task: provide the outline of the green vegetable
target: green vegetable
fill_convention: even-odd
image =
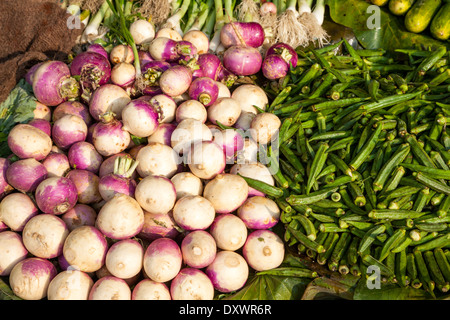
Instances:
[[[408,31],[415,33],[419,33],[425,30],[431,22],[433,17],[439,8],[442,2],[441,0],[417,0],[410,9],[407,13],[405,17],[405,26]]]
[[[450,3],[444,3],[440,8],[432,20],[430,27],[430,31],[433,36],[437,39],[442,40],[448,40],[450,36]]]
[[[413,4],[414,2],[414,0],[390,0],[389,3],[389,9],[394,15],[398,15],[400,16],[406,14]]]

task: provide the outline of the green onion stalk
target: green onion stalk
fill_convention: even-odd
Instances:
[[[215,13],[215,17],[214,34],[210,42],[210,49],[214,52],[220,52],[224,49],[221,43],[220,35],[222,28],[225,24],[230,22],[235,21],[233,10],[233,0],[214,0]]]
[[[182,29],[181,26],[181,20],[183,19],[187,12],[190,6],[191,2],[191,0],[183,0],[182,4],[181,5],[178,9],[176,9],[175,13],[170,16],[163,25],[162,28],[170,28],[174,30],[180,34],[181,36],[184,34]]]
[[[297,9],[297,0],[288,0],[286,4],[287,4],[287,8],[283,11],[279,11],[278,24],[276,30],[276,42],[280,42],[288,44],[295,48],[299,46],[306,46],[309,41],[307,30],[303,24],[298,19],[300,15]]]
[[[213,35],[216,18],[216,12],[213,6],[211,6],[208,15],[203,26],[202,25],[201,31],[207,36],[210,41]]]
[[[83,39],[84,39],[89,42],[90,42],[102,36],[99,33],[100,25],[101,25],[104,19],[106,14],[110,8],[110,7],[107,1],[105,1],[100,7],[99,9],[91,19],[88,24],[84,30],[83,35]]]
[[[201,2],[198,13],[194,18],[192,25],[190,25],[187,29],[187,31],[200,30],[204,27],[208,18],[208,16],[214,13],[213,7],[214,5],[214,0],[208,0],[205,2]]]
[[[187,18],[183,28],[183,33],[186,33],[191,27],[195,21],[199,14],[201,9],[199,4],[198,1],[192,1],[186,15],[184,15],[188,17]]]
[[[317,0],[313,10],[312,6],[313,0],[298,0],[298,4],[299,20],[306,28],[309,39],[309,41],[313,42],[317,42],[318,46],[321,47],[329,42],[327,33],[322,27],[324,19],[325,9],[325,4],[323,0]]]

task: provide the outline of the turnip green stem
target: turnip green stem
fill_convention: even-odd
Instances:
[[[325,9],[325,5],[324,0],[317,0],[314,8],[312,12],[312,13],[316,18],[320,26],[321,24],[322,26],[324,19]]]
[[[195,21],[199,14],[200,10],[199,5],[197,1],[192,1],[191,4],[187,13],[187,18],[188,16],[183,32],[185,33],[189,30]]]
[[[215,1],[211,0],[206,1],[208,2],[203,2],[200,6],[200,10],[198,15],[195,19],[194,23],[192,24],[188,30],[201,30],[202,28],[205,24],[209,15],[214,11],[209,9],[213,7]]]
[[[114,162],[114,174],[125,178],[130,178],[134,172],[139,162],[138,160],[133,160],[131,157],[127,156],[122,156],[124,157],[117,157]]]
[[[207,35],[208,39],[210,40],[214,30],[214,28],[216,13],[214,9],[210,10],[209,9],[209,14],[202,29],[200,30],[203,32]]]
[[[183,31],[181,29],[180,23],[182,18],[185,16],[190,6],[191,2],[191,0],[183,0],[181,7],[177,9],[175,13],[170,17],[169,17],[164,25],[164,27],[171,28],[178,32],[181,35],[183,35]]]
[[[107,1],[106,0],[95,14],[92,19],[86,27],[84,31],[85,38],[88,40],[91,40],[98,36],[99,34],[98,35],[99,28],[109,7],[109,5]]]

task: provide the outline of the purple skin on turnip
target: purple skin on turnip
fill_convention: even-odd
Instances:
[[[72,231],[76,228],[86,225],[90,226],[94,226],[97,215],[96,211],[90,206],[85,204],[77,203],[73,208],[69,210],[61,216],[62,219],[66,224],[69,230]]]
[[[49,260],[35,257],[30,257],[18,262],[11,271],[9,278],[9,284],[14,294],[25,300],[41,300],[47,296],[47,290],[50,282],[57,274],[57,269]]]
[[[123,122],[114,119],[108,122],[99,122],[95,127],[93,131],[93,144],[97,150],[98,153],[105,157],[108,157],[113,155],[124,151],[129,145],[131,141],[130,133],[123,129]]]
[[[68,160],[71,168],[76,169],[86,170],[90,171],[94,173],[98,173],[100,167],[103,161],[103,157],[98,153],[93,144],[85,141],[81,141],[73,144],[69,149],[67,155]]]
[[[33,75],[33,93],[38,101],[47,106],[56,106],[65,101],[78,97],[79,93],[79,85],[77,80],[73,78],[70,69],[64,62],[58,61],[51,61],[51,60],[43,63],[36,69]]]
[[[57,215],[63,214],[75,206],[78,200],[78,193],[76,185],[67,177],[49,177],[40,183],[37,188],[35,193],[35,197],[37,205],[42,212]]]
[[[107,58],[106,58],[101,54],[92,51],[88,51],[80,53],[76,56],[71,63],[70,70],[72,76],[80,76],[81,96],[85,101],[89,101],[92,92],[99,87],[109,82],[111,77],[111,65]]]
[[[171,97],[179,96],[186,92],[189,88],[193,79],[193,75],[192,70],[190,67],[182,65],[177,65],[171,67],[162,74],[159,80],[159,84],[163,93]]]
[[[8,183],[17,190],[25,193],[30,192],[34,192],[39,184],[47,178],[48,174],[46,167],[41,163],[33,158],[29,158],[16,161],[10,164],[6,171],[6,178]]]
[[[123,130],[128,131],[129,133],[138,137],[147,137],[155,132],[159,124],[159,115],[156,109],[148,102],[144,100],[135,99],[126,105],[122,111]]]
[[[222,64],[220,59],[215,54],[209,53],[199,54],[197,61],[197,63],[202,71],[203,72],[203,76],[208,77],[214,80],[218,79],[220,69]]]
[[[68,171],[70,171],[71,168],[68,157],[63,153],[51,153],[41,162],[46,168],[48,173],[48,177],[59,176],[65,176]]]
[[[151,242],[145,251],[143,265],[146,275],[152,280],[158,282],[166,282],[171,280],[176,277],[180,270],[183,262],[181,250],[179,246],[175,240],[168,238],[160,238]]]
[[[233,23],[228,23],[223,26],[220,33],[221,43],[227,48],[234,46],[242,45],[242,40],[244,41],[245,45],[256,48],[260,47],[263,44],[265,36],[263,27],[259,23],[255,22],[231,22]]]
[[[149,49],[149,53],[154,60],[161,61],[173,62],[177,60],[180,56],[178,49],[178,41],[165,37],[157,37],[151,41]]]
[[[138,236],[149,241],[152,241],[159,238],[167,238],[176,239],[180,234],[179,229],[174,220],[172,212],[170,211],[167,213],[150,213],[144,211],[144,224],[142,229]]]
[[[78,101],[67,101],[62,103],[55,108],[52,113],[52,117],[53,123],[59,119],[63,116],[69,114],[80,116],[86,123],[87,126],[89,126],[93,123],[92,118],[89,112],[89,108],[85,105]]]
[[[77,190],[78,203],[88,204],[92,204],[100,202],[102,198],[99,191],[99,177],[94,173],[88,170],[74,169],[69,171],[66,177],[70,179],[75,185]]]
[[[8,183],[6,175],[7,170],[10,164],[9,160],[5,158],[0,158],[0,200],[2,200],[4,196],[5,196],[15,189]]]
[[[289,45],[285,43],[277,43],[273,45],[266,51],[266,57],[270,55],[275,54],[279,55],[285,60],[289,67],[290,63],[294,69],[297,65],[298,61],[298,55],[295,50],[294,48],[293,48]]]
[[[102,55],[103,56],[107,59],[109,59],[109,57],[108,53],[104,48],[102,45],[95,43],[91,44],[90,44],[86,50],[86,51],[91,52],[95,52]]]
[[[264,59],[261,67],[264,77],[270,80],[274,80],[279,79],[284,77],[288,74],[289,70],[289,65],[280,55],[274,54],[270,54],[272,55],[267,55]]]
[[[52,138],[55,145],[64,150],[68,150],[75,142],[85,141],[87,136],[88,128],[85,122],[81,117],[73,115],[68,114],[55,121],[52,128]]]
[[[235,45],[228,48],[225,52],[223,58],[223,63],[224,67],[234,74],[238,76],[246,76],[253,75],[260,71],[263,60],[261,54],[258,49],[252,47],[246,46]]]
[[[41,130],[50,136],[51,136],[52,126],[50,122],[50,121],[43,119],[34,119],[30,121],[29,120],[28,124],[37,128]]]
[[[188,93],[190,98],[198,101],[202,103],[206,107],[211,105],[218,99],[219,88],[215,80],[208,77],[201,77],[193,80],[189,88]]]
[[[124,156],[122,157],[117,157],[115,160],[114,169],[113,173],[108,174],[100,178],[98,186],[99,192],[103,200],[107,201],[113,198],[115,194],[120,193],[125,194],[129,196],[134,197],[135,192],[137,183],[132,177],[138,162],[133,160],[128,156]]]

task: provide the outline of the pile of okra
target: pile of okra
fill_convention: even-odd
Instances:
[[[444,47],[433,50],[398,50],[391,54],[383,50],[353,49],[345,39],[335,44],[315,50],[299,51],[299,64],[281,81],[266,90],[272,97],[268,110],[282,119],[277,148],[268,147],[269,159],[277,159],[278,170],[274,170],[275,187],[247,178],[249,185],[265,192],[277,202],[282,211],[281,220],[285,228],[284,240],[291,248],[333,271],[358,276],[368,277],[367,268],[375,265],[381,273],[383,281],[424,289],[430,292],[447,292],[450,288],[450,131],[446,125],[450,120],[450,52]]]

